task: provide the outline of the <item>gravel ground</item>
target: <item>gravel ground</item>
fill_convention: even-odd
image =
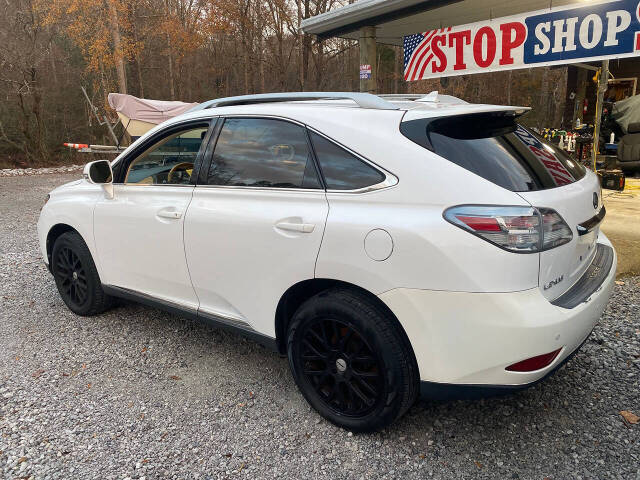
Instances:
[[[532,479],[603,478],[640,479],[640,425],[625,422],[619,412],[627,409],[640,416],[640,277],[626,278],[624,285],[617,285],[613,299],[593,335],[572,361],[546,382],[513,396],[479,401],[416,404],[400,422],[375,435],[354,435],[330,425],[310,409],[293,384],[286,360],[247,340],[149,308],[127,304],[95,318],[79,318],[65,308],[38,254],[35,223],[46,192],[77,175],[0,177],[0,478],[120,479],[204,478],[509,478]]]
[[[57,174],[61,174],[75,172],[83,169],[84,165],[68,165],[68,166],[37,168],[30,168],[22,169],[18,168],[12,169],[0,169],[0,177],[29,176],[34,175]]]

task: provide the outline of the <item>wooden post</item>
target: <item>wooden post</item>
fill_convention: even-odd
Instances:
[[[579,119],[582,125],[584,117],[583,113],[584,105],[584,100],[586,95],[586,91],[589,71],[585,69],[580,67],[576,67],[577,73],[577,80],[576,95],[574,109],[574,113],[572,123],[572,127],[575,128],[576,120]]]
[[[360,92],[376,93],[377,89],[377,77],[376,73],[377,67],[376,36],[375,27],[370,26],[361,28],[359,42],[361,76],[360,81]],[[366,73],[362,74],[366,65]],[[368,78],[361,78],[366,75]]]
[[[593,170],[596,171],[596,161],[599,150],[599,139],[601,127],[604,94],[607,90],[609,73],[609,60],[602,61],[602,65],[598,79],[596,113],[594,124],[593,143],[592,158]]]

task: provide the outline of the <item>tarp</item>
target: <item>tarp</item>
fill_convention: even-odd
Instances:
[[[640,122],[640,95],[636,95],[626,99],[616,102],[613,107],[612,112],[612,117],[620,126],[624,134],[628,134],[628,127],[630,124]]]
[[[184,113],[198,104],[196,103],[188,103],[177,101],[167,101],[143,99],[126,94],[113,93],[109,93],[108,98],[109,105],[117,112],[121,113],[132,120],[137,120],[154,124],[159,124],[169,119]]]
[[[436,77],[448,76],[555,65],[565,65],[570,63],[640,56],[640,41],[639,0],[613,0],[576,4],[483,21],[476,23],[427,31],[404,37],[404,50],[405,80],[412,81]]]

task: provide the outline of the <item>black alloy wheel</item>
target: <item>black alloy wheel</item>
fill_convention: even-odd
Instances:
[[[66,302],[70,302],[80,308],[85,302],[88,294],[87,274],[78,255],[74,251],[67,247],[59,249],[58,254],[55,260],[56,264],[56,271],[59,278],[62,289],[61,294]]]
[[[380,360],[355,327],[347,322],[333,319],[318,319],[305,327],[302,348],[298,350],[299,362],[304,365],[303,374],[323,401],[339,414],[350,416],[363,416],[374,410],[381,397],[384,370],[380,368]]]
[[[58,237],[53,246],[50,259],[51,263],[51,270],[54,277],[59,294],[69,309],[78,315],[89,316],[101,313],[109,308],[112,304],[112,298],[105,294],[96,268],[90,252],[82,237],[76,231],[68,231]]]
[[[322,416],[337,425],[355,432],[375,431],[388,425],[403,415],[416,400],[419,389],[419,377],[417,364],[410,342],[396,318],[379,300],[365,292],[346,287],[336,287],[320,293],[307,300],[297,309],[288,327],[287,350],[290,367],[294,378],[303,396]]]

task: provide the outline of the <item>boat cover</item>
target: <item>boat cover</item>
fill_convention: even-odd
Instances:
[[[138,98],[127,94],[113,93],[109,93],[108,97],[108,101],[111,107],[118,112],[123,114],[131,120],[137,120],[154,124],[159,124],[169,119],[184,113],[198,104],[175,101],[151,100]]]

